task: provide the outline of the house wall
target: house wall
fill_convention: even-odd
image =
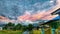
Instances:
[[[0,26],[0,30],[3,30],[2,26],[1,28]]]

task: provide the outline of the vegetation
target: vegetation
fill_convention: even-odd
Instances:
[[[20,24],[18,24],[14,26],[13,30],[21,30],[22,29],[22,25]]]
[[[10,30],[11,29],[12,30],[15,25],[16,24],[14,24],[10,22],[4,26],[3,29],[6,30]]]
[[[51,20],[50,26],[53,28],[57,29],[59,26],[59,22],[54,20],[52,22]]]
[[[0,31],[0,34],[21,34],[25,31],[28,30],[30,34],[41,34],[41,30],[39,30],[39,26],[37,27],[35,27],[31,24],[30,24],[27,26],[21,25],[23,24],[18,24],[16,25],[10,22],[4,26],[3,29],[5,30]],[[58,23],[60,22],[56,21],[51,21],[49,24],[51,27],[57,29],[59,27]],[[50,32],[50,30],[47,31]]]
[[[30,25],[29,23],[28,28],[29,31],[33,29],[33,25],[31,23]]]
[[[16,25],[10,22],[4,26],[3,29],[6,30],[15,30],[15,31],[17,30],[21,30],[26,31],[24,30],[29,30],[29,31],[33,29],[33,25],[31,24],[30,24],[27,26],[26,26],[19,24]]]
[[[0,31],[0,34],[22,34],[23,31],[22,30],[18,31],[6,30],[2,30],[4,31]]]

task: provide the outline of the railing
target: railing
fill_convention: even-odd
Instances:
[[[60,34],[60,29],[49,28],[45,28],[41,29],[41,28],[38,30],[33,30],[32,33],[35,34]]]

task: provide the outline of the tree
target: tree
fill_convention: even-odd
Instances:
[[[31,24],[28,25],[28,30],[32,31],[31,30],[33,29],[33,25]]]
[[[14,24],[10,22],[6,25],[9,26],[7,27],[12,26],[13,28]]]
[[[23,26],[22,29],[24,31],[28,30],[28,27],[27,26]]]
[[[9,29],[13,29],[15,24],[14,24],[10,22],[4,26],[3,29],[7,29],[5,30]]]
[[[6,25],[2,28],[5,30],[7,30],[7,25]]]
[[[21,24],[17,24],[14,28],[14,30],[21,30],[22,29],[22,25]]]
[[[53,28],[57,29],[59,27],[58,23],[60,22],[54,20],[52,22],[51,20],[50,26]]]

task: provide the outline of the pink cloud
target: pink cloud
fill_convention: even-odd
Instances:
[[[52,15],[50,14],[56,10],[56,9],[60,8],[60,0],[57,0],[57,5],[53,7],[53,8],[48,11],[45,11],[39,12],[35,14],[30,15],[32,14],[31,13],[26,11],[27,12],[23,13],[25,14],[18,17],[18,21],[23,21],[28,20],[33,21],[42,19],[45,20],[50,20],[56,17],[58,15]],[[11,20],[7,18],[0,16],[0,21],[13,22],[16,20]]]
[[[43,19],[44,20],[51,20],[57,16],[58,15],[54,15],[54,16],[50,14],[53,12],[59,8],[60,8],[60,1],[59,3],[60,0],[57,0],[57,5],[53,7],[53,8],[48,11],[44,12],[46,11],[39,12],[36,14],[30,15],[25,13],[24,15],[19,17],[18,19],[23,20],[21,21],[27,20],[31,20],[31,21]]]

